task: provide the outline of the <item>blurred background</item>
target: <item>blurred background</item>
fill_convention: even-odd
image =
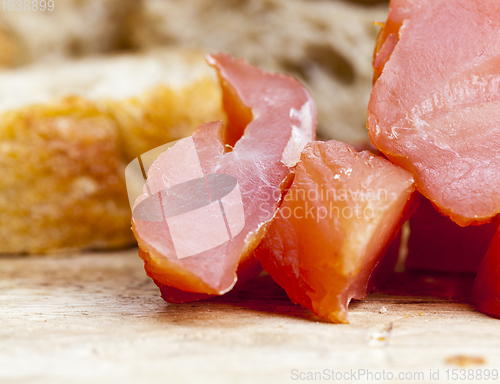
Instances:
[[[0,1],[0,175],[0,254],[46,253],[91,249],[117,248],[137,244],[130,229],[131,212],[124,179],[124,167],[136,157],[156,147],[191,134],[194,128],[206,122],[225,119],[220,88],[215,72],[203,59],[207,53],[226,52],[265,69],[294,75],[310,90],[318,108],[318,139],[335,139],[366,148],[370,146],[366,126],[367,105],[372,86],[372,56],[379,27],[373,23],[386,20],[388,3],[371,0],[101,0]]]
[[[310,89],[318,106],[319,138],[337,139],[351,143],[362,143],[367,140],[366,127],[366,107],[371,87],[372,70],[371,65],[374,44],[379,27],[373,21],[385,21],[388,6],[385,1],[369,0],[108,0],[54,0],[53,11],[9,11],[0,5],[0,68],[11,68],[96,55],[141,51],[162,47],[170,49],[195,48],[206,53],[220,51],[246,58],[253,64],[269,70],[288,73],[296,77]]]

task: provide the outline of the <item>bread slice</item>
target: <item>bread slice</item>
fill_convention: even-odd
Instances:
[[[124,178],[124,168],[127,163],[142,153],[167,142],[189,135],[195,127],[205,122],[223,119],[221,92],[215,73],[204,61],[204,55],[198,52],[179,50],[160,50],[142,54],[97,58],[30,66],[22,69],[0,71],[0,204],[0,253],[43,253],[91,248],[121,247],[135,242],[130,227],[130,210]]]
[[[281,0],[234,0],[224,1],[202,0],[183,1],[177,0],[142,0],[139,12],[134,13],[130,25],[130,39],[135,47],[149,47],[161,45],[196,47],[212,52],[223,51],[249,60],[251,64],[273,71],[283,72],[296,76],[310,89],[318,108],[319,136],[355,143],[367,141],[366,124],[366,108],[372,86],[372,55],[378,29],[372,22],[386,19],[388,5],[366,6],[341,1]]]

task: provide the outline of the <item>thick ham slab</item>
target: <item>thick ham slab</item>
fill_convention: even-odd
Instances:
[[[421,197],[419,207],[415,213],[410,219],[410,235],[408,243],[408,253],[405,264],[407,269],[440,271],[445,272],[476,273],[500,222],[497,218],[485,225],[461,227],[448,218],[439,213],[427,199]]]
[[[490,246],[486,255],[482,261],[475,281],[472,298],[474,303],[477,305],[479,310],[492,316],[499,317],[500,319],[500,226]]]

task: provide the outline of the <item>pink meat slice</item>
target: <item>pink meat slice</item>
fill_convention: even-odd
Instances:
[[[299,159],[303,147],[315,138],[316,114],[315,105],[308,91],[296,80],[285,75],[267,73],[250,65],[242,59],[236,59],[224,54],[207,56],[208,63],[217,69],[223,90],[225,106],[229,122],[226,128],[219,122],[210,123],[198,128],[191,138],[182,140],[158,157],[149,169],[148,182],[154,195],[168,186],[168,179],[174,177],[178,179],[198,177],[198,165],[204,174],[232,175],[237,179],[239,191],[244,212],[244,223],[234,224],[232,228],[235,236],[223,244],[188,257],[179,258],[175,251],[171,230],[166,222],[140,220],[134,217],[132,222],[147,272],[161,289],[163,298],[171,302],[188,301],[225,293],[233,287],[240,275],[256,269],[252,252],[262,238],[288,184],[291,171]],[[185,225],[186,239],[195,226],[194,244],[216,225],[217,218],[214,213],[212,225],[201,226]],[[225,202],[226,215],[229,219],[238,213],[238,207],[229,200]],[[194,144],[199,164],[188,156],[190,142]],[[136,206],[147,197],[146,193],[138,198]],[[179,168],[187,169],[184,173],[178,172]],[[220,212],[216,205],[213,212]]]
[[[375,83],[368,108],[368,126],[371,139],[375,146],[395,163],[411,171],[415,176],[417,187],[439,210],[461,226],[489,222],[500,210],[500,2],[496,0],[391,0],[389,22],[401,25],[394,47],[394,36],[380,52],[384,56],[377,61],[386,62],[381,75]]]

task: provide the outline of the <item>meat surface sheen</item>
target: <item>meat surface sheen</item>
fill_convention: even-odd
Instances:
[[[391,0],[388,20],[379,37],[374,60],[375,82],[368,108],[368,128],[372,142],[392,161],[412,172],[415,176],[417,188],[443,213],[462,226],[489,222],[500,210],[500,2],[496,0]]]

